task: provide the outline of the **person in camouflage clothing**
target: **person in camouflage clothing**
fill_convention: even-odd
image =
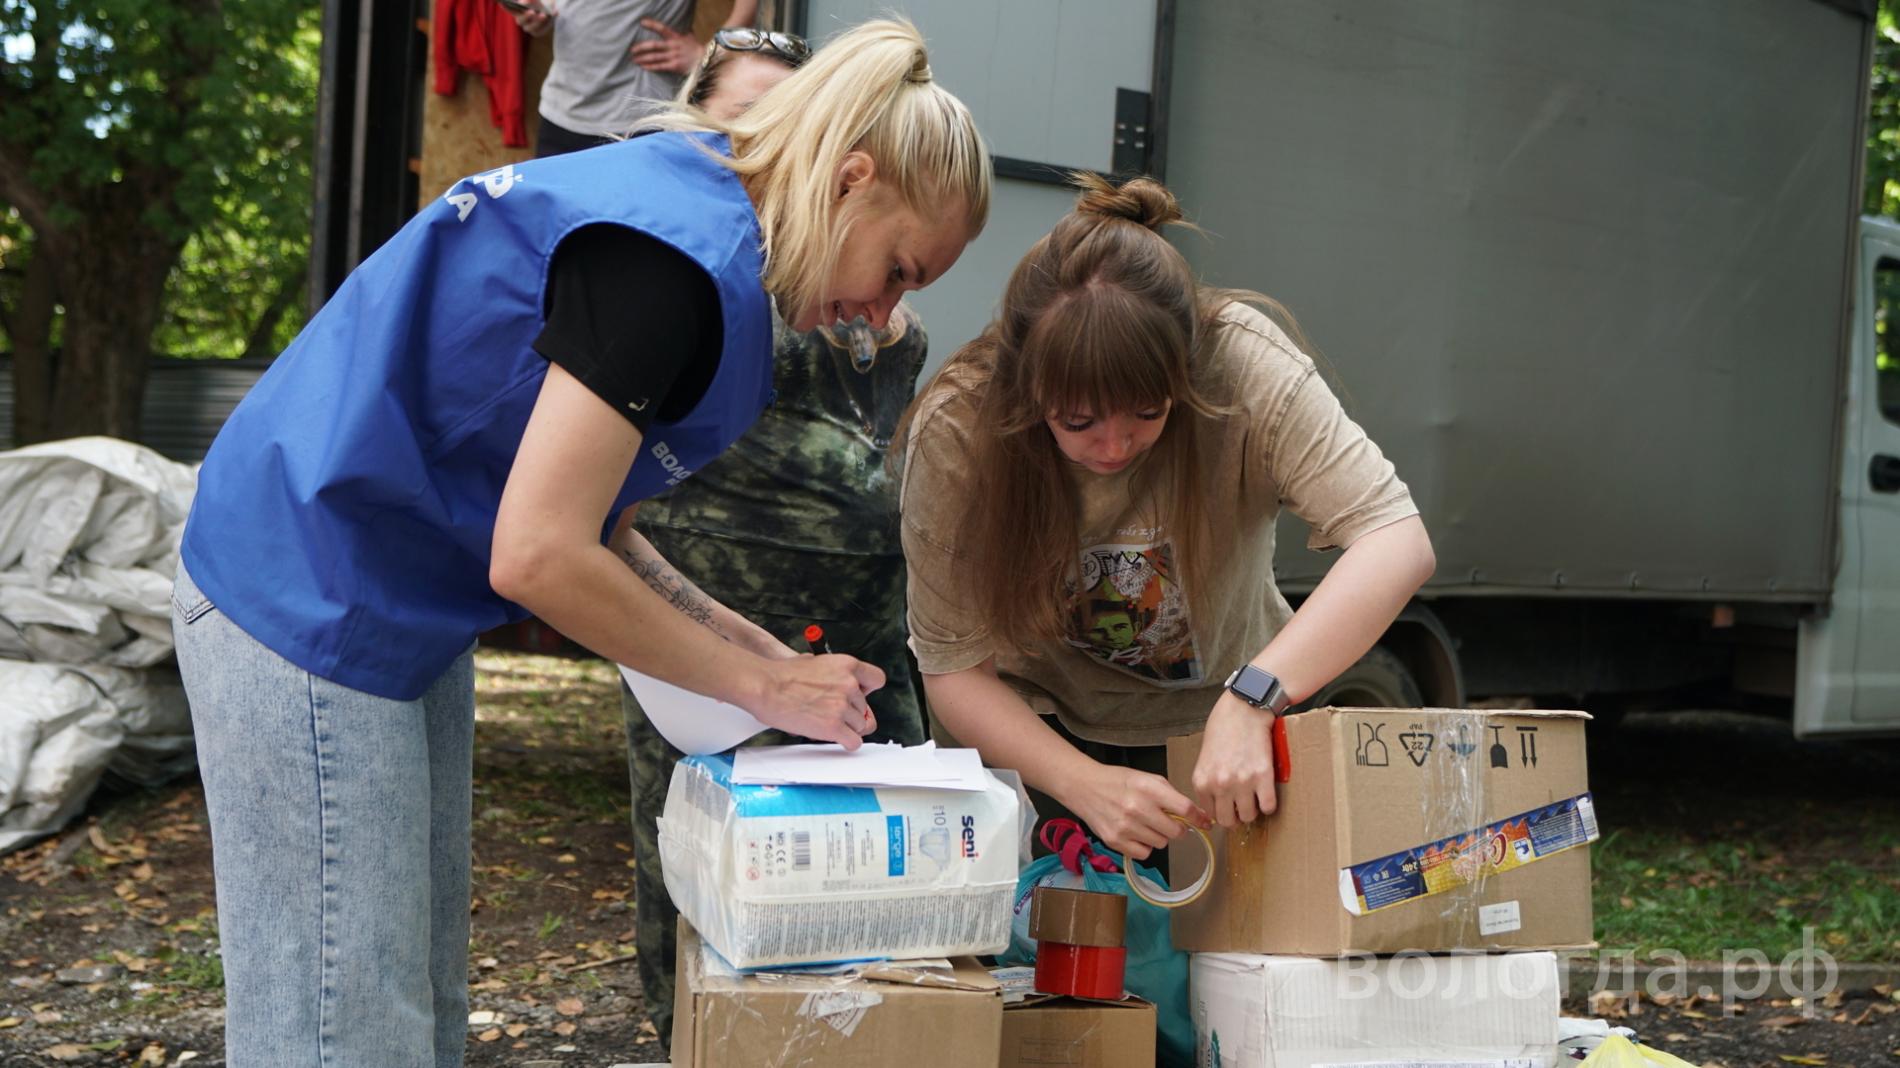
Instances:
[[[895,490],[884,461],[896,424],[912,395],[926,357],[926,335],[907,305],[899,304],[884,331],[874,332],[860,320],[848,329],[797,334],[775,321],[775,403],[734,447],[669,493],[641,505],[634,522],[661,554],[713,598],[739,611],[793,648],[803,652],[805,626],[818,623],[830,648],[875,664],[887,673],[887,685],[868,696],[878,727],[866,740],[920,744],[926,736],[905,631],[905,566],[898,532]],[[659,734],[623,683],[622,692],[632,786],[637,960],[646,1002],[663,1046],[670,1045],[674,990],[676,912],[663,884],[654,819],[661,815],[674,766],[684,756]],[[801,740],[769,730],[747,744],[785,744]]]

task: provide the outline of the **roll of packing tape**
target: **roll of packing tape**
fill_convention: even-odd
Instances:
[[[1211,840],[1206,832],[1177,815],[1173,817],[1184,825],[1199,842],[1206,861],[1201,875],[1192,885],[1181,889],[1170,890],[1145,877],[1129,871],[1128,882],[1134,893],[1148,903],[1164,908],[1173,909],[1191,903],[1202,895],[1211,883],[1215,872],[1215,853]]]
[[[1123,996],[1126,958],[1126,947],[1079,946],[1046,941],[1038,943],[1033,987],[1038,992],[1104,1000],[1119,1000]]]
[[[1043,886],[1037,886],[1032,893],[1029,935],[1040,945],[1047,942],[1083,947],[1122,947],[1125,941],[1127,898],[1121,894]]]

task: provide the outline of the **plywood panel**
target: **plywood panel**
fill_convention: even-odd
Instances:
[[[537,120],[538,90],[552,60],[551,36],[530,39],[524,75],[529,146],[510,148],[503,146],[501,131],[490,122],[488,91],[479,76],[464,72],[455,95],[438,95],[431,84],[425,92],[422,139],[422,159],[419,187],[420,206],[437,197],[461,177],[533,157],[532,141]],[[434,25],[431,21],[431,57],[433,53]]]

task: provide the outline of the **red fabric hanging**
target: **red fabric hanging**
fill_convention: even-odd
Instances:
[[[526,125],[524,68],[527,39],[506,8],[494,0],[436,0],[433,27],[434,91],[442,95],[456,94],[461,70],[479,74],[488,90],[491,122],[501,130],[505,147],[524,147],[529,144]]]

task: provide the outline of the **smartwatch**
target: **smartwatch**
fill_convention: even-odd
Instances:
[[[1284,712],[1293,702],[1276,676],[1251,664],[1245,664],[1231,674],[1225,683],[1227,690],[1249,705],[1277,716]]]

